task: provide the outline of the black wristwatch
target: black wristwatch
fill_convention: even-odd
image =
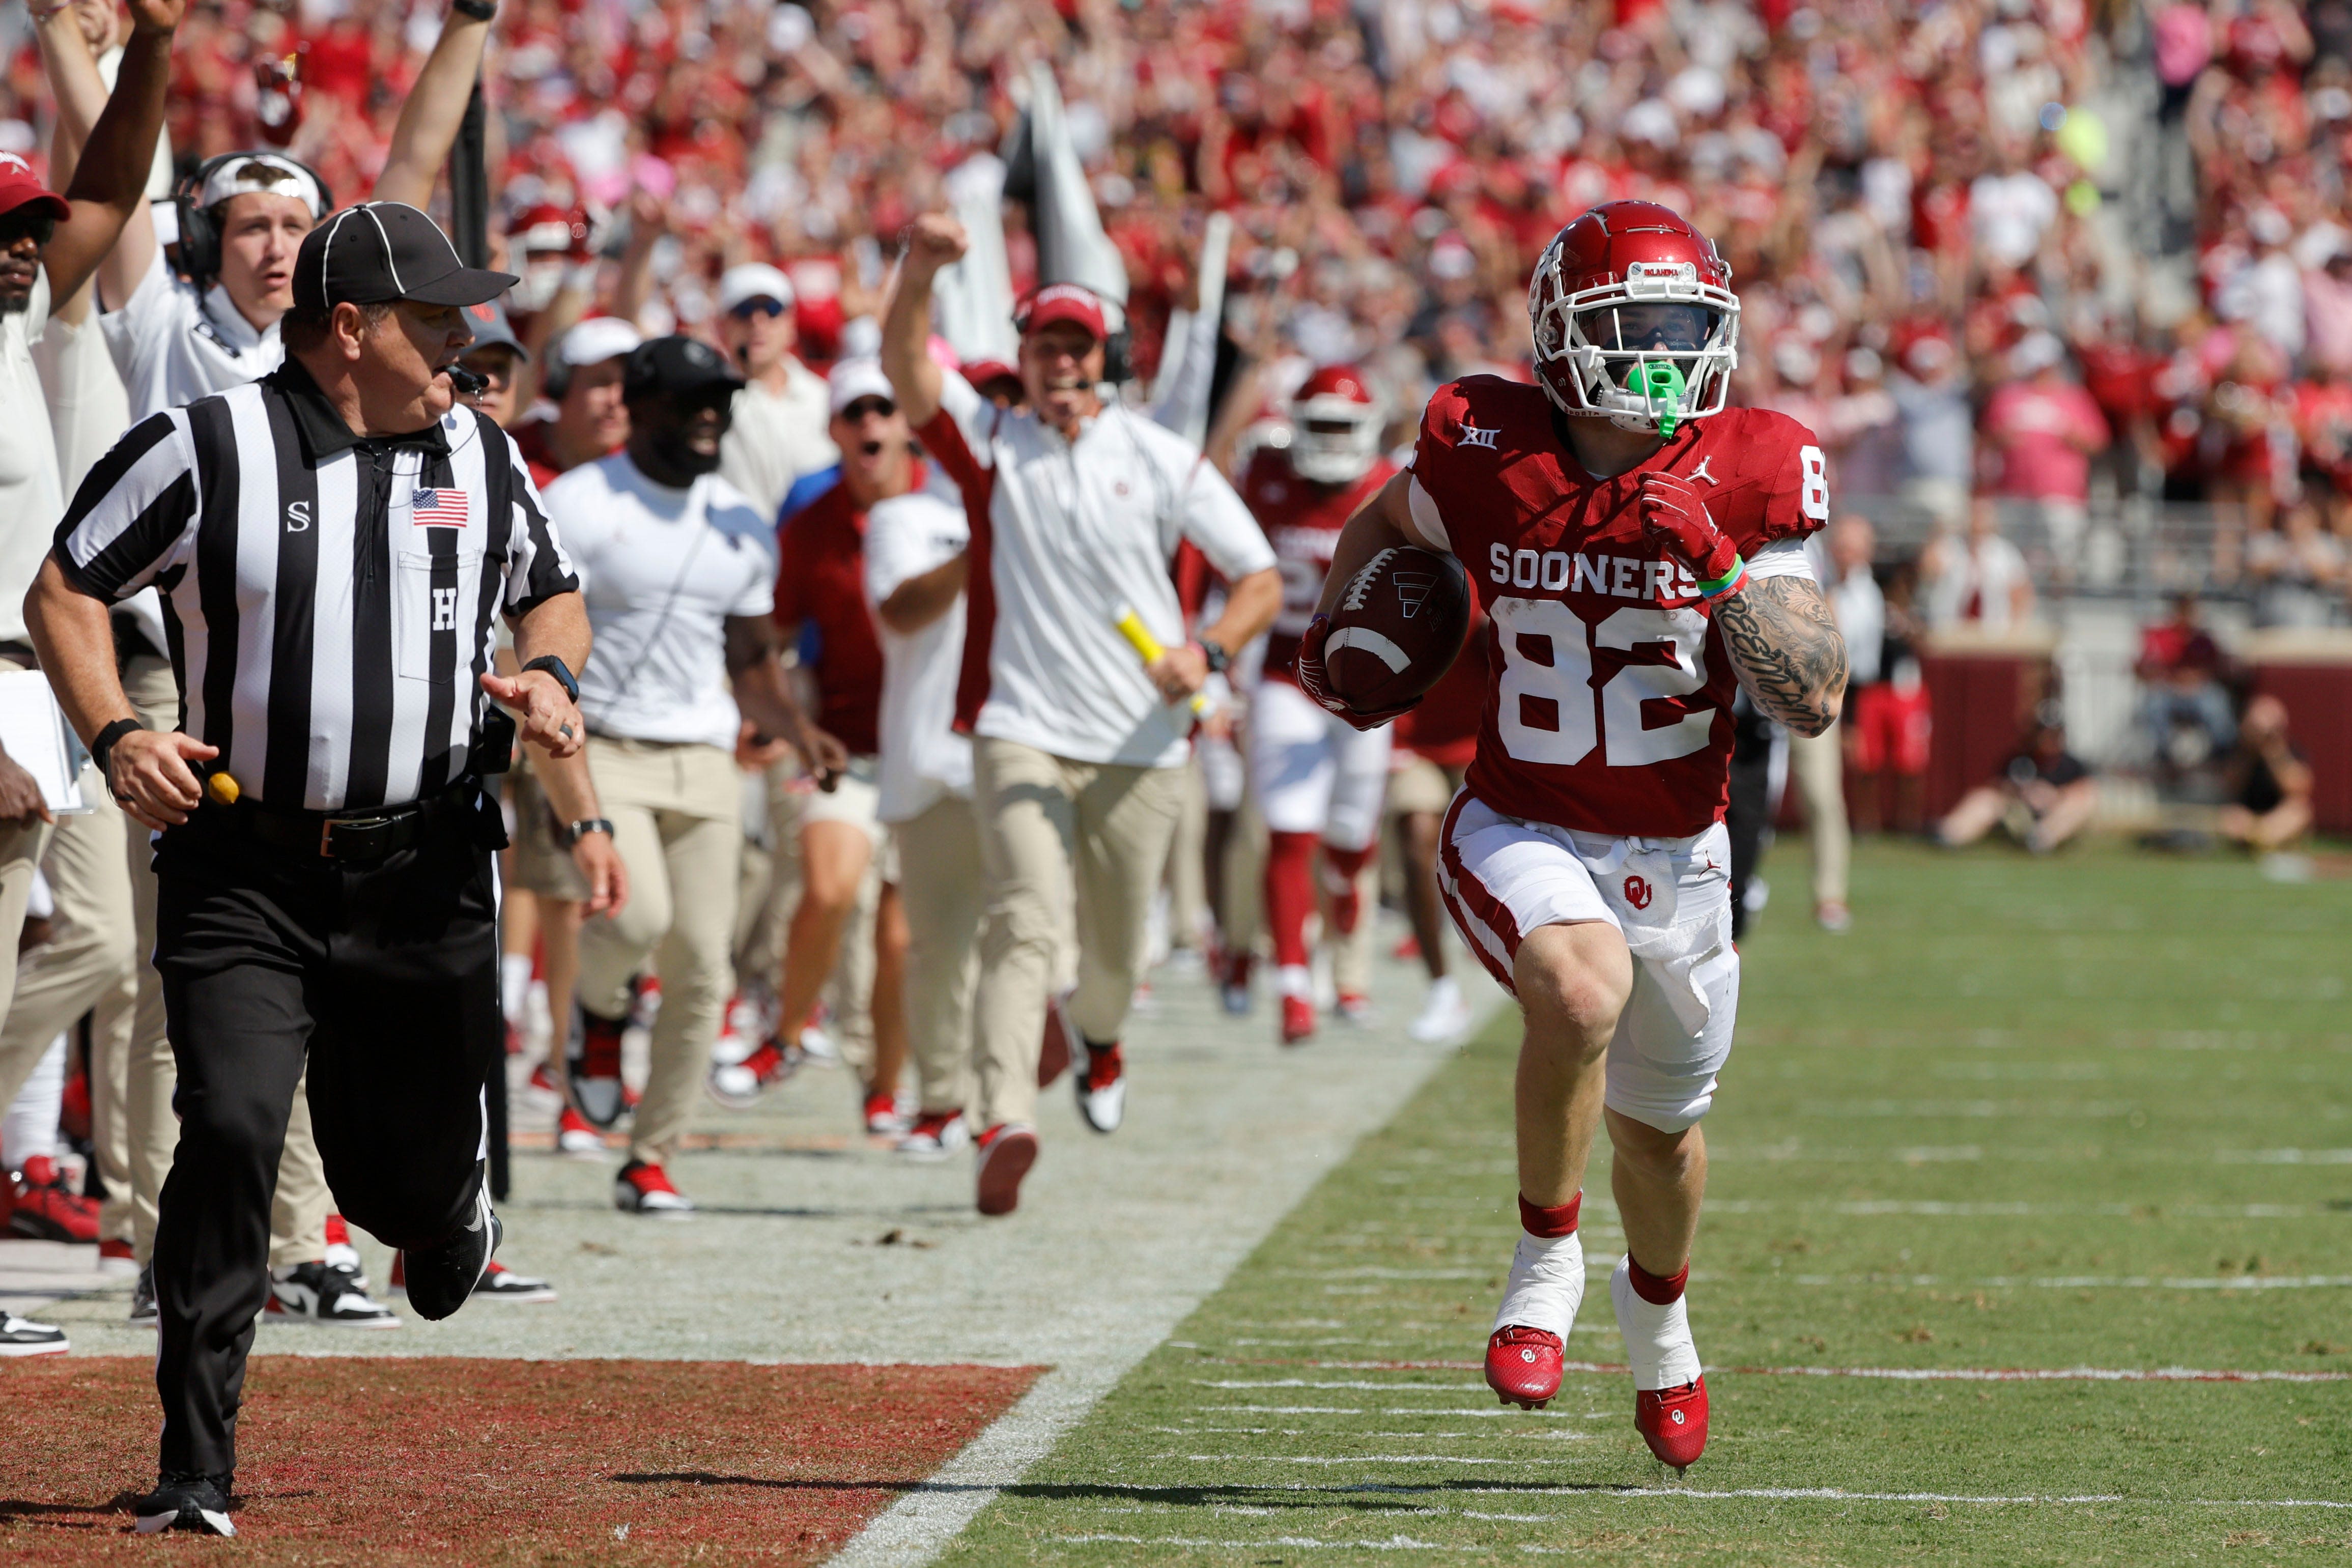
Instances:
[[[1210,674],[1221,674],[1226,671],[1230,663],[1230,655],[1223,646],[1214,639],[1204,637],[1198,639],[1198,645],[1203,653]]]
[[[571,821],[564,829],[564,841],[567,848],[575,847],[581,840],[591,834],[600,832],[610,838],[614,836],[614,825],[609,820],[599,817]]]
[[[571,700],[577,702],[580,690],[577,679],[560,657],[551,654],[546,654],[533,659],[522,666],[523,671],[541,671],[551,674],[566,691]]]
[[[493,21],[497,15],[497,6],[491,0],[451,0],[451,9],[455,12],[477,20],[487,22]]]
[[[111,750],[127,735],[144,727],[137,718],[126,716],[113,721],[100,730],[93,738],[89,748],[91,760],[103,779],[107,774]]]

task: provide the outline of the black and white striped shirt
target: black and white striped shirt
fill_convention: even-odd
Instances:
[[[281,806],[332,810],[400,804],[430,795],[465,774],[499,611],[516,617],[579,585],[520,455],[492,421],[461,405],[426,431],[383,440],[355,437],[299,363],[290,361],[266,378],[152,416],[135,426],[88,475],[56,536],[55,553],[67,578],[82,591],[117,602],[152,582],[163,593],[171,656],[182,692],[182,729],[215,747],[246,797]]]

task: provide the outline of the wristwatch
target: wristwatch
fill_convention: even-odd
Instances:
[[[1227,670],[1230,661],[1230,655],[1225,648],[1214,639],[1202,637],[1197,643],[1204,655],[1210,674],[1223,674]]]
[[[580,690],[577,679],[562,659],[552,654],[545,654],[533,659],[522,666],[523,671],[541,671],[551,674],[564,689],[572,701],[577,702]]]
[[[610,838],[614,836],[614,829],[611,821],[600,817],[574,821],[565,826],[563,833],[566,849],[578,845],[579,841],[591,834],[600,832]]]
[[[479,21],[488,22],[495,19],[497,13],[496,5],[490,0],[451,0],[451,10]]]

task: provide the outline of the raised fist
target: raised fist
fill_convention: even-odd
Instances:
[[[1696,490],[1682,476],[1662,471],[1641,475],[1637,505],[1643,532],[1688,567],[1701,583],[1714,582],[1725,576],[1739,556],[1734,542],[1716,527]]]

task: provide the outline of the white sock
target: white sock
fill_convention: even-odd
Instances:
[[[1276,972],[1276,991],[1281,997],[1312,999],[1314,988],[1311,971],[1306,965],[1284,965],[1278,967]]]
[[[527,954],[507,954],[502,956],[500,964],[500,987],[502,1009],[508,1021],[519,1029],[527,1026],[532,983],[533,959]]]
[[[66,1071],[67,1036],[60,1034],[38,1061],[0,1120],[0,1171],[20,1168],[29,1159],[55,1155]]]
[[[1580,1235],[1576,1231],[1557,1239],[1541,1239],[1523,1231],[1515,1251],[1504,1295],[1493,1326],[1497,1330],[1516,1324],[1549,1332],[1567,1342],[1585,1289],[1585,1260]]]
[[[1630,1279],[1630,1254],[1620,1262],[1611,1277],[1611,1293],[1636,1391],[1654,1391],[1683,1385],[1699,1378],[1702,1369],[1691,1333],[1685,1293],[1661,1307],[1636,1293]]]

